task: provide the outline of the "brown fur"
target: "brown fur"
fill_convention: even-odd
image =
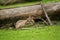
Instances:
[[[30,17],[25,20],[21,20],[17,21],[15,27],[17,28],[15,29],[22,28],[24,26],[29,24],[33,24],[34,22],[34,20]]]

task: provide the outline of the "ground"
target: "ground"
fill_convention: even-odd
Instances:
[[[28,30],[22,30],[18,29],[18,30],[13,29],[15,30],[11,29],[7,29],[9,30],[4,29],[0,29],[0,40],[60,40],[60,23],[58,23],[58,24],[50,26],[43,26],[42,24],[42,26],[40,24],[39,27],[41,26],[42,27],[41,28],[30,29]],[[34,26],[35,26],[35,25],[34,24]]]
[[[9,30],[4,29],[0,29],[0,40],[60,40],[60,23],[58,22],[59,23],[55,25],[55,24],[51,26],[47,26],[43,25],[41,27],[41,24],[38,26],[42,28],[38,28],[26,30],[22,30],[18,29],[19,30],[13,29],[7,29]],[[25,3],[24,5],[22,4],[18,4],[5,6],[0,6],[0,9],[8,8],[12,8],[17,7],[26,6],[33,5],[38,3],[40,2],[33,2],[31,3]],[[46,3],[46,2],[49,3],[51,1],[45,0],[42,2]],[[59,3],[60,0],[54,0],[51,2],[55,2],[58,1]],[[36,26],[37,25],[34,25],[30,27]],[[47,2],[47,1],[48,1],[49,2]]]

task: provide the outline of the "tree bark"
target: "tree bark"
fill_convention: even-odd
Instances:
[[[32,6],[22,7],[9,9],[0,10],[0,26],[7,24],[6,25],[10,24],[8,25],[12,24],[11,25],[15,23],[19,20],[21,19],[21,20],[25,19],[24,20],[28,18],[30,14],[31,15],[33,15],[31,16],[35,19],[40,18],[43,14],[43,9],[42,11],[41,5],[34,5]],[[52,15],[58,13],[56,14],[60,15],[60,2],[56,3],[45,4],[44,6],[48,14],[48,15]],[[43,16],[43,17],[44,17],[45,16]]]
[[[18,8],[8,9],[0,10],[0,20],[13,18],[19,18],[23,19],[28,17],[29,15],[36,16],[37,17],[42,15],[42,12],[41,5],[32,5],[34,6],[22,7]],[[55,13],[53,12],[58,12],[59,11],[60,13],[60,2],[58,3],[54,3],[46,4],[44,5],[46,10],[49,15]]]

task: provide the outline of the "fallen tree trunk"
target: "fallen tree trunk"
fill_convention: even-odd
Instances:
[[[5,19],[8,18],[6,19],[13,18],[19,16],[25,16],[25,17],[31,14],[32,15],[40,14],[41,16],[42,12],[41,7],[40,5],[35,5],[33,6],[23,7],[10,9],[0,10],[0,21],[1,19]],[[50,14],[56,11],[60,11],[60,3],[54,3],[50,4],[46,4],[45,7],[49,15],[50,12]]]
[[[4,10],[0,10],[0,24],[2,24],[4,22],[6,24],[6,21],[8,22],[8,21],[10,22],[11,21],[12,22],[15,21],[16,22],[17,20],[20,20],[20,19],[27,19],[29,17],[29,15],[32,15],[36,19],[37,17],[40,17],[41,15],[43,15],[43,12],[41,8],[41,5],[33,5],[33,6],[28,6],[28,7],[13,8],[13,9],[4,9]],[[55,14],[55,12],[60,12],[60,2],[57,3],[50,3],[50,4],[46,4],[44,5],[46,10],[49,15]],[[11,20],[9,21],[9,20]],[[12,20],[14,20],[12,21]]]
[[[36,15],[36,14],[40,16],[42,13],[41,5],[34,5],[34,6],[22,7],[18,8],[8,9],[0,10],[0,20],[3,19],[7,19],[16,17],[20,17],[19,16],[24,18],[29,16],[30,15]],[[60,11],[60,3],[50,3],[52,4],[47,4],[45,5],[46,11],[49,13],[47,14],[51,14],[55,12]]]

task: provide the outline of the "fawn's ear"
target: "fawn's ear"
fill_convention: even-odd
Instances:
[[[29,18],[27,18],[27,21],[29,21]]]

